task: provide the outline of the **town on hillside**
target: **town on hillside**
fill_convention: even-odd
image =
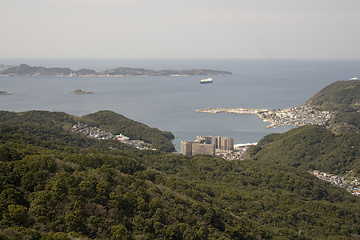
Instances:
[[[355,178],[354,178],[350,180],[345,178],[345,177],[329,173],[323,172],[317,170],[313,170],[309,172],[319,179],[329,182],[334,185],[338,186],[345,189],[353,195],[358,196],[360,196],[360,189],[359,191],[360,184],[360,180]]]
[[[214,114],[222,112],[241,114],[255,114],[265,122],[269,122],[271,124],[266,128],[272,128],[281,126],[285,125],[294,126],[298,127],[306,125],[320,125],[328,127],[332,127],[325,124],[335,115],[329,111],[320,111],[306,105],[301,105],[299,106],[281,110],[256,109],[238,108],[214,108],[198,109],[195,111],[205,113],[210,113]]]
[[[93,138],[100,140],[116,140],[141,150],[147,150],[151,149],[148,144],[147,145],[144,141],[138,140],[130,140],[130,138],[122,134],[114,135],[112,133],[102,130],[101,129],[97,127],[87,126],[86,124],[78,122],[78,123],[72,126],[71,130],[84,134],[86,137]]]

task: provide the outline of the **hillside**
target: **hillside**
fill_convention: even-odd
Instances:
[[[90,114],[86,115],[80,119],[80,121],[94,125],[96,125],[103,129],[113,133],[114,134],[119,134],[121,133],[133,139],[139,139],[152,144],[154,148],[162,151],[171,152],[175,151],[173,144],[169,141],[175,138],[171,132],[165,131],[161,131],[155,128],[151,128],[143,124],[127,118],[119,114],[109,111],[102,110],[95,113]]]
[[[360,110],[360,80],[350,80],[346,81],[338,81],[331,84],[324,88],[315,95],[309,99],[306,103],[321,110],[335,111],[339,112],[350,111],[356,111]]]
[[[335,112],[336,116],[328,123],[333,126],[333,131],[338,133],[345,132],[360,132],[360,80],[349,80],[347,81],[338,81],[326,87],[320,91],[306,102],[306,105],[309,105],[319,110],[324,110],[328,111]]]
[[[190,157],[157,151],[141,151],[112,140],[101,140],[91,139],[67,129],[79,119],[64,113],[54,113],[39,111],[20,113],[0,112],[0,239],[224,239],[354,239],[360,237],[360,198],[351,195],[341,189],[319,180],[300,169],[253,161],[228,161],[218,158],[207,156]],[[110,117],[116,118],[116,114],[106,111],[85,116],[82,120],[93,121],[109,129],[119,129]]]
[[[307,101],[306,105],[317,110],[332,112],[333,116],[325,125],[327,127],[315,126],[306,126],[294,129],[281,134],[271,134],[260,140],[257,146],[250,149],[249,153],[252,159],[264,163],[269,163],[300,168],[304,170],[317,170],[328,173],[345,176],[351,179],[353,177],[360,178],[360,172],[360,81],[354,80],[349,81],[339,81],[329,85]]]
[[[271,134],[263,138],[251,151],[252,158],[260,162],[272,163],[301,168],[305,170],[310,170],[315,169],[331,173],[344,175],[349,172],[360,177],[360,135],[355,133],[347,133],[336,135],[329,130],[319,126],[305,126],[299,128],[293,129],[285,133],[279,134]]]
[[[71,126],[78,122],[86,123],[91,126],[97,127],[115,134],[123,134],[133,139],[142,140],[152,145],[152,147],[162,151],[173,152],[175,149],[171,141],[174,137],[172,133],[165,131],[161,131],[155,128],[151,128],[146,125],[127,118],[121,115],[111,111],[101,111],[87,115],[82,117],[78,117],[63,113],[58,112],[36,111],[20,112],[20,113],[0,111],[0,122],[4,123],[19,124],[35,123],[49,125],[49,126],[56,125],[69,131]]]

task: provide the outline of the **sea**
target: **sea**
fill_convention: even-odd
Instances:
[[[205,76],[162,76],[132,77],[60,77],[50,76],[28,77],[12,77],[0,76],[0,91],[6,91],[12,95],[0,95],[0,110],[19,112],[33,110],[61,111],[77,116],[81,116],[101,110],[111,110],[149,126],[172,132],[175,136],[173,142],[177,151],[180,152],[180,141],[185,140],[190,141],[195,140],[196,136],[219,136],[230,137],[234,139],[235,144],[241,144],[258,142],[264,136],[273,133],[279,133],[287,131],[293,127],[287,126],[275,128],[266,128],[267,124],[254,115],[221,113],[213,114],[196,112],[196,109],[219,107],[224,108],[251,108],[282,109],[300,105],[327,85],[339,80],[347,80],[354,77],[358,77],[360,72],[360,60],[333,59],[329,60],[313,59],[283,59],[279,60],[269,59],[0,59],[0,64],[7,65],[19,65],[23,63],[33,66],[58,67],[68,67],[74,70],[85,68],[101,71],[118,67],[144,68],[151,69],[210,69],[230,71],[231,75],[206,76],[214,78],[212,84],[200,84],[200,80]],[[71,94],[76,89],[94,92],[94,94]]]

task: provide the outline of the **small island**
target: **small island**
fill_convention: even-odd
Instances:
[[[0,91],[0,95],[9,95],[11,94],[6,91]]]
[[[93,94],[93,92],[86,91],[79,89],[74,90],[72,93],[75,94]]]

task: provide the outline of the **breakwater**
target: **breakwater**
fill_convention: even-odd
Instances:
[[[270,111],[266,109],[257,109],[239,108],[207,108],[205,109],[197,109],[196,112],[208,113],[217,114],[215,113],[225,112],[229,113],[246,114],[257,114],[262,113]]]

